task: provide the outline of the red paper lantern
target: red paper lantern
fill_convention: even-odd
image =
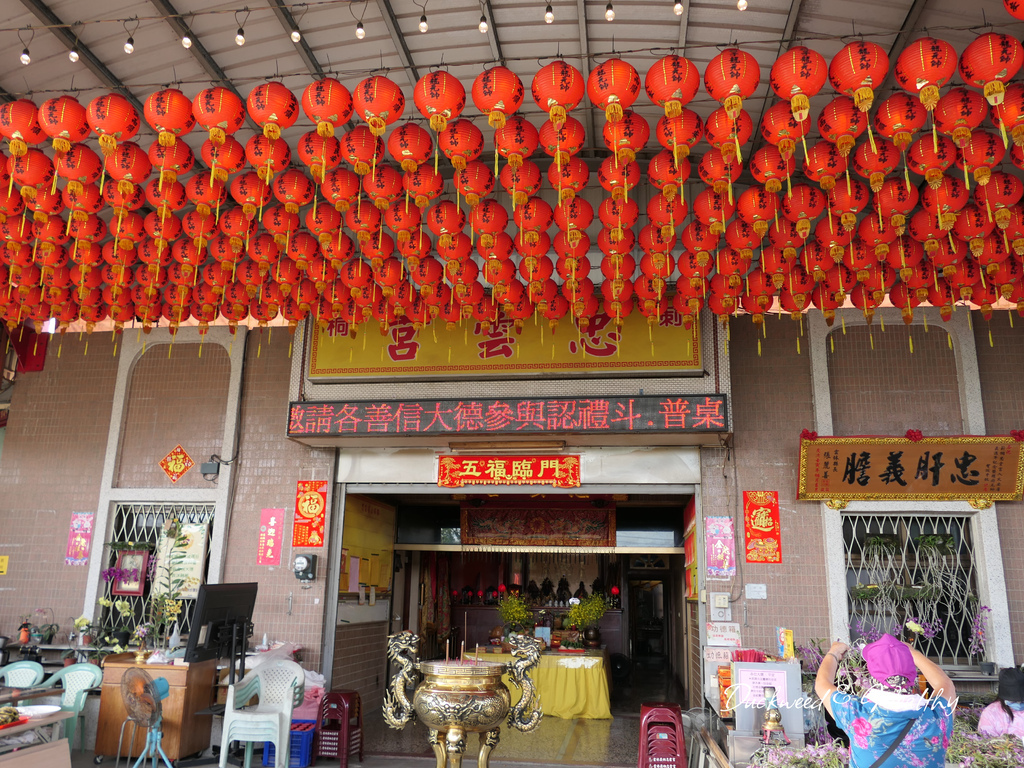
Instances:
[[[828,78],[828,68],[824,57],[819,53],[804,46],[795,46],[778,57],[772,66],[770,76],[770,84],[776,95],[789,102],[792,114],[795,120],[801,123],[808,119],[810,110],[809,98],[818,94]]]
[[[380,233],[382,216],[379,209],[375,206],[364,204],[350,207],[345,213],[345,225],[351,230],[356,233],[359,244],[364,247],[375,237]]]
[[[136,143],[129,141],[125,141],[118,145],[112,154],[105,157],[104,166],[108,174],[121,185],[144,184],[153,169],[147,154]],[[124,186],[124,191],[130,191],[131,186]]]
[[[273,194],[279,202],[283,203],[288,213],[297,213],[300,207],[309,204],[313,199],[315,187],[312,181],[300,171],[296,169],[288,169],[273,180],[272,187]]]
[[[700,85],[700,75],[698,70],[686,57],[670,54],[658,60],[648,71],[645,81],[645,90],[652,103],[664,108],[665,116],[669,118],[680,116],[684,107],[695,97]]]
[[[678,162],[674,161],[672,153],[668,150],[664,150],[652,158],[648,165],[648,178],[651,184],[663,194],[666,198],[671,199],[682,190],[684,184],[689,177],[691,169],[689,160],[681,157]]]
[[[94,151],[84,144],[75,143],[71,145],[67,151],[60,156],[56,166],[56,171],[58,175],[68,180],[67,188],[75,192],[80,192],[85,184],[94,184],[100,178],[103,167],[101,161]]]
[[[192,101],[179,90],[174,88],[167,88],[150,94],[144,104],[144,116],[146,121],[158,134],[158,140],[161,146],[174,146],[177,137],[188,134],[197,123],[192,110]]]
[[[608,122],[614,123],[623,119],[624,111],[633,105],[639,94],[641,86],[639,74],[631,64],[618,58],[613,58],[603,62],[592,70],[587,80],[587,95],[593,104],[604,111]]]
[[[592,205],[581,197],[575,197],[570,200],[563,201],[555,208],[553,213],[555,225],[566,235],[566,239],[569,245],[575,247],[586,238],[585,231],[590,225],[595,217]]]
[[[693,211],[696,219],[709,228],[712,234],[719,235],[725,231],[725,224],[733,215],[735,211],[735,204],[724,195],[715,192],[711,189],[705,189],[697,195],[693,202]]]
[[[896,80],[907,93],[918,96],[920,102],[928,112],[933,111],[939,100],[939,88],[949,83],[956,71],[957,61],[955,49],[948,42],[930,37],[923,37],[906,46],[897,59],[894,72]]]
[[[208,131],[210,140],[213,145],[224,145],[225,137],[235,133],[245,121],[245,111],[241,99],[229,89],[217,86],[202,90],[192,102],[193,114],[197,123]]]
[[[52,140],[55,155],[69,152],[74,144],[84,141],[88,136],[91,130],[88,125],[86,108],[73,97],[67,94],[45,101],[40,105],[37,116],[40,127]]]
[[[245,151],[246,160],[255,171],[259,177],[270,183],[274,175],[283,171],[289,166],[291,159],[291,151],[286,141],[279,138],[272,138],[261,134],[257,134],[252,136],[246,144]]]
[[[1006,229],[1010,221],[1012,208],[1018,204],[1024,194],[1024,185],[1018,177],[1002,172],[996,172],[991,175],[989,183],[985,185],[979,185],[975,191],[975,200],[986,212],[989,218],[994,221],[1000,229]]]
[[[339,212],[345,213],[359,194],[360,186],[358,176],[352,172],[342,168],[337,168],[326,174],[321,185],[321,190],[324,196],[335,208]]]
[[[757,182],[764,185],[769,192],[776,193],[782,189],[782,179],[786,179],[787,185],[795,168],[795,163],[792,158],[784,158],[776,146],[769,144],[756,151],[749,162],[751,172]],[[651,177],[650,171],[647,176]]]
[[[403,171],[414,171],[429,159],[433,144],[429,134],[420,126],[413,122],[407,122],[393,130],[389,136],[386,144],[388,152],[395,161],[399,163]]]
[[[383,141],[372,133],[371,129],[362,125],[357,125],[343,136],[340,142],[342,157],[353,166],[356,173],[361,176],[371,173],[372,168],[383,159],[384,151]]]
[[[402,116],[405,106],[405,98],[399,86],[385,76],[371,76],[358,83],[353,93],[354,112],[366,121],[374,137],[383,136],[387,125],[394,123]]]
[[[446,128],[438,134],[438,147],[449,159],[455,169],[460,170],[466,167],[467,162],[478,159],[483,149],[483,134],[473,123],[466,119],[457,119],[448,124]]]
[[[784,102],[779,102],[767,110],[763,117],[761,125],[762,136],[771,144],[777,147],[785,160],[792,158],[796,145],[797,140],[803,140],[810,128],[809,120],[800,121],[796,119],[788,105]]]
[[[133,105],[123,96],[116,92],[94,98],[87,107],[87,120],[91,128],[99,137],[99,144],[104,155],[108,157],[113,154],[118,141],[126,141],[132,139],[137,133],[140,126],[140,119]]]
[[[214,178],[225,183],[231,175],[240,171],[246,162],[244,147],[232,136],[224,135],[220,144],[215,143],[211,138],[204,141],[200,151],[204,163],[209,167]]]
[[[880,104],[874,116],[875,129],[884,137],[892,142],[900,152],[904,152],[913,138],[913,134],[924,126],[926,113],[917,101],[902,93],[895,93]]]
[[[568,115],[562,124],[556,126],[552,120],[545,121],[539,132],[540,145],[547,154],[554,158],[556,164],[561,165],[581,150],[586,140],[585,131],[581,122]]]
[[[856,215],[865,209],[871,200],[871,196],[866,186],[858,181],[852,179],[846,184],[838,184],[828,192],[828,201],[831,213],[840,216],[843,228],[851,232],[856,222]]]
[[[1015,38],[1006,34],[990,32],[979,36],[966,47],[961,55],[959,65],[959,73],[967,85],[981,90],[987,102],[993,106],[1001,104],[1005,93],[1005,83],[1013,79],[1024,63],[1024,46]]]
[[[965,170],[965,183],[967,180],[966,173],[971,172],[979,185],[984,185],[988,183],[993,168],[1001,163],[1005,154],[1005,148],[998,136],[983,130],[974,130],[962,151],[961,159],[956,163]]]
[[[984,98],[978,93],[961,88],[951,88],[939,101],[933,115],[936,128],[939,132],[949,136],[960,149],[965,146],[970,137],[971,131],[980,126],[988,114],[989,108]]]
[[[9,143],[11,154],[17,158],[25,155],[29,146],[37,144],[46,138],[46,134],[41,127],[37,117],[38,111],[36,105],[29,99],[18,99],[13,101],[0,105],[0,135],[7,139]]]
[[[907,167],[912,171],[925,177],[927,183],[933,187],[938,186],[946,170],[955,162],[957,153],[956,148],[952,140],[944,135],[934,138],[930,136],[923,136],[914,141],[911,145],[907,154]]]
[[[339,140],[333,137],[322,138],[318,133],[311,131],[302,135],[296,145],[296,152],[301,160],[309,169],[313,179],[319,183],[323,181],[324,174],[335,168],[341,162],[341,152]]]
[[[250,171],[235,177],[232,181],[230,187],[230,193],[235,202],[241,205],[246,216],[251,219],[255,216],[258,209],[266,205],[271,200],[271,191],[268,184],[254,172]]]
[[[520,167],[514,167],[511,163],[502,169],[499,176],[499,181],[512,198],[513,208],[526,202],[529,197],[539,191],[541,184],[541,172],[535,163],[527,160]]]
[[[766,234],[769,224],[778,214],[778,199],[775,194],[768,192],[765,188],[758,185],[751,185],[741,194],[737,203],[737,213],[742,219],[751,224],[760,238]]]
[[[157,140],[150,145],[147,155],[150,162],[160,177],[158,184],[172,184],[177,181],[178,176],[189,173],[194,165],[195,159],[191,149],[185,142],[177,142],[169,146],[161,145]]]
[[[729,115],[723,107],[712,112],[705,124],[705,133],[708,143],[722,152],[727,162],[731,163],[742,160],[740,149],[749,139],[753,131],[753,122],[748,113],[742,109],[738,111],[735,117]]]
[[[704,153],[698,166],[698,173],[703,182],[713,188],[716,193],[732,195],[732,184],[738,180],[742,170],[741,166],[737,163],[729,163],[718,149],[712,149]]]
[[[475,78],[471,91],[474,104],[482,113],[488,115],[488,124],[495,129],[501,129],[506,125],[507,119],[521,107],[525,94],[523,83],[517,75],[506,67],[499,65],[486,69]]]
[[[589,180],[590,172],[587,163],[579,158],[573,157],[560,165],[552,162],[548,170],[548,179],[551,186],[558,191],[560,202],[572,199],[585,188]]]
[[[442,132],[447,126],[449,121],[457,119],[461,115],[466,103],[466,92],[460,81],[445,70],[434,70],[421,77],[414,88],[414,103],[422,115],[429,120],[430,127],[436,132]]]
[[[695,112],[684,108],[678,116],[659,118],[655,132],[660,145],[673,152],[673,157],[677,160],[688,157],[691,148],[697,144],[704,135],[704,126],[702,120]]]
[[[487,165],[478,161],[473,161],[466,164],[465,168],[457,170],[453,178],[453,183],[460,194],[466,199],[470,206],[475,206],[485,197],[493,191],[495,180],[494,174]]]
[[[823,138],[835,144],[844,157],[848,156],[855,144],[856,140],[867,128],[868,120],[857,108],[853,100],[845,96],[838,96],[827,105],[818,116],[818,128]]]
[[[557,127],[564,123],[568,112],[575,108],[584,95],[586,86],[582,73],[559,58],[541,68],[534,77],[531,86],[532,96],[537,106],[549,115],[549,119]]]
[[[875,42],[859,40],[848,44],[833,57],[829,67],[829,77],[836,90],[853,98],[856,107],[862,112],[869,111],[873,103],[874,89],[881,86],[888,72],[889,64],[888,56],[883,48]]]
[[[804,173],[810,180],[818,183],[823,191],[828,191],[835,186],[837,176],[846,172],[848,167],[847,157],[842,154],[836,144],[824,140],[816,143],[807,151],[803,168]]]
[[[378,166],[374,175],[367,175],[362,177],[362,188],[373,203],[379,210],[384,210],[395,200],[400,196],[403,190],[403,176],[395,169],[387,163]]]
[[[876,193],[880,190],[886,176],[898,166],[901,156],[900,152],[893,143],[887,140],[882,139],[874,141],[874,147],[869,143],[862,143],[857,149],[853,157],[853,166],[855,171],[869,181],[869,185],[872,191]]]
[[[752,96],[760,83],[760,68],[755,58],[749,53],[737,48],[727,48],[710,61],[704,73],[705,89],[712,98],[721,103],[730,119],[736,120],[742,108],[742,99]]]
[[[1000,130],[1005,142],[1008,128],[1015,147],[1024,146],[1024,84],[1018,83],[1012,83],[1006,87],[1003,103],[992,109],[992,121]],[[39,114],[42,115],[42,107]]]
[[[427,207],[431,201],[437,198],[443,191],[444,181],[440,174],[429,164],[425,164],[413,171],[407,171],[403,176],[403,187],[409,195],[413,196],[415,205],[421,209]]]
[[[508,163],[514,167],[519,167],[537,148],[539,144],[539,132],[532,124],[524,118],[515,116],[506,121],[505,125],[497,130],[494,138],[496,150],[499,154],[507,159]]]
[[[601,164],[598,171],[598,179],[601,185],[606,191],[610,192],[613,199],[628,198],[628,192],[640,183],[641,175],[639,164],[635,162],[616,165],[614,157],[607,157]]]
[[[617,155],[619,162],[633,162],[637,153],[645,147],[650,136],[650,129],[645,119],[632,110],[625,109],[617,122],[606,122],[603,131],[603,137],[606,147]]]
[[[324,139],[334,137],[335,129],[347,123],[353,111],[352,95],[343,84],[331,77],[324,77],[313,82],[304,89],[301,101],[302,108],[307,117],[317,124],[316,133]]]

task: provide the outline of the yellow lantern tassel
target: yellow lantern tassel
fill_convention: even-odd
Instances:
[[[847,335],[846,334],[845,315],[844,314],[840,315],[841,319],[841,327],[843,335]]]
[[[923,325],[925,333],[928,333],[929,330],[928,325],[927,314],[923,314],[922,316],[923,320]]]
[[[880,328],[883,333],[885,332],[884,315],[879,314],[880,322]]]
[[[873,332],[872,332],[869,327],[869,340],[870,346],[872,351],[874,351],[874,345]]]
[[[830,346],[830,350],[833,355],[835,351],[834,339],[834,335],[830,334],[829,333]]]
[[[995,346],[994,345],[991,330],[989,326],[988,333],[988,337],[990,348]]]

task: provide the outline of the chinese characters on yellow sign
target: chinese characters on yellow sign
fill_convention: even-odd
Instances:
[[[417,332],[409,318],[400,318],[382,335],[369,332],[350,339],[347,320],[334,320],[326,329],[316,326],[311,344],[309,375],[312,380],[401,378],[410,379],[430,379],[474,377],[540,376],[555,373],[563,375],[587,375],[595,373],[670,372],[675,375],[698,374],[702,371],[699,323],[687,330],[680,315],[671,308],[656,326],[628,322],[619,329],[606,314],[598,314],[583,332],[566,322],[553,334],[545,321],[528,321],[518,331],[507,318],[486,327],[473,321],[449,330],[439,323]]]
[[[580,487],[580,457],[576,455],[566,456],[499,457],[492,456],[457,457],[453,456],[442,456],[439,461],[438,485],[444,487],[462,487],[468,485],[544,485],[562,488]]]
[[[825,437],[801,440],[798,498],[813,500],[889,499],[982,500],[991,501],[1020,499],[1024,490],[1024,444],[1009,436],[964,436],[943,438],[847,437]]]
[[[176,483],[187,471],[193,467],[195,463],[191,458],[179,444],[159,462],[160,466],[170,479],[172,483]]]

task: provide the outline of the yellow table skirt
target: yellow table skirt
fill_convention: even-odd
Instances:
[[[585,655],[573,653],[554,652],[542,654],[538,666],[529,673],[536,687],[544,715],[562,718],[605,719],[611,718],[607,668],[604,654]],[[513,658],[510,654],[496,653],[480,653],[480,661],[510,663]],[[501,678],[510,691],[513,705],[521,698],[521,691],[510,680],[507,674]],[[473,654],[467,653],[464,658],[469,661],[474,658]]]

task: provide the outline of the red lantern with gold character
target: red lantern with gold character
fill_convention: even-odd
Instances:
[[[296,122],[299,112],[298,102],[292,92],[280,82],[272,81],[254,87],[249,94],[246,104],[249,116],[262,130],[265,137],[269,139],[279,139],[282,130],[290,127]]]
[[[749,53],[737,48],[727,48],[710,61],[704,73],[705,89],[712,98],[721,103],[730,119],[736,120],[742,108],[742,100],[753,95],[760,83],[760,68],[755,58]]]
[[[539,139],[541,148],[549,155],[554,158],[556,164],[562,164],[581,150],[585,142],[585,131],[581,122],[568,115],[561,125],[557,126],[550,120],[544,122],[539,131]]]
[[[581,72],[560,58],[540,68],[534,77],[531,86],[531,90],[534,101],[540,109],[548,114],[549,118],[556,127],[563,124],[568,112],[576,107],[585,94],[586,83]]]
[[[29,99],[18,99],[13,101],[0,105],[0,135],[7,139],[9,143],[11,154],[16,157],[24,156],[30,145],[38,144],[46,138],[46,134],[41,127],[38,121],[38,111],[36,105]]]
[[[551,186],[559,192],[559,201],[571,200],[586,187],[589,180],[590,172],[586,162],[579,158],[573,157],[562,164],[552,163],[548,170],[548,179]]]
[[[951,139],[945,136],[938,136],[935,140],[930,136],[923,136],[914,141],[911,145],[907,154],[907,167],[912,171],[925,177],[926,182],[933,187],[938,186],[945,171],[955,162],[957,154],[956,147]]]
[[[471,91],[472,99],[477,109],[488,116],[488,124],[495,129],[500,129],[506,125],[507,119],[521,107],[525,94],[523,83],[517,75],[509,69],[501,65],[487,68],[475,78]]]
[[[818,183],[823,191],[827,191],[835,186],[837,176],[847,172],[848,164],[847,156],[842,155],[836,144],[824,140],[816,143],[807,151],[804,163],[803,170],[808,179]]]
[[[669,54],[655,62],[648,71],[645,81],[645,90],[652,103],[664,108],[666,117],[677,117],[682,113],[682,109],[693,99],[700,87],[700,75],[698,70],[687,58],[673,54]]]
[[[966,85],[981,90],[987,102],[993,106],[1001,104],[1005,93],[1005,83],[1013,79],[1024,63],[1024,46],[1015,38],[1007,34],[989,32],[979,36],[966,47],[960,57],[959,72]]]
[[[68,95],[63,95],[45,101],[40,105],[37,116],[40,127],[52,140],[52,145],[56,154],[68,153],[73,145],[85,141],[91,130],[88,124],[86,108],[73,97]]]
[[[886,176],[898,166],[900,158],[900,152],[893,143],[884,139],[874,141],[874,147],[869,143],[862,143],[857,149],[853,156],[853,167],[856,172],[869,180],[869,186],[873,192],[879,192]]]
[[[648,165],[648,178],[652,185],[668,198],[672,199],[675,195],[683,190],[683,186],[689,177],[691,170],[689,159],[680,158],[678,162],[674,161],[672,153],[668,150],[664,150],[652,158]]]
[[[862,112],[868,112],[873,104],[874,90],[882,85],[888,72],[889,60],[885,51],[879,44],[865,40],[857,40],[848,44],[833,57],[829,67],[829,77],[836,90],[853,98],[856,108]]]
[[[370,128],[358,124],[341,138],[341,151],[343,159],[350,163],[358,175],[367,175],[384,157],[384,144],[382,140],[373,134]]]
[[[787,160],[791,159],[795,150],[797,140],[803,140],[810,128],[810,122],[806,120],[798,121],[785,102],[779,102],[767,110],[763,117],[761,125],[761,132],[766,141],[778,148],[783,158]]]
[[[735,117],[730,116],[724,108],[720,108],[712,112],[705,124],[705,135],[708,142],[715,148],[720,150],[727,163],[742,162],[741,147],[749,140],[753,130],[753,122],[748,113],[741,109]]]
[[[333,137],[322,137],[314,131],[310,131],[301,136],[296,145],[296,152],[303,163],[308,167],[313,178],[319,183],[323,181],[324,174],[335,168],[341,161],[340,141]]]
[[[704,126],[702,120],[695,112],[684,108],[678,116],[660,118],[656,126],[655,134],[660,144],[666,149],[671,151],[677,160],[688,157],[691,148],[699,142],[704,134]]]
[[[796,164],[792,158],[784,158],[776,146],[769,144],[756,151],[749,161],[749,169],[757,182],[764,185],[769,192],[776,193],[782,189],[782,179],[786,180],[788,185]]]
[[[804,46],[795,46],[778,57],[772,66],[770,74],[770,84],[776,95],[790,103],[791,112],[795,120],[801,123],[808,119],[810,110],[809,99],[817,95],[828,79],[828,68],[824,57],[819,53]]]
[[[895,93],[879,104],[874,117],[874,125],[879,134],[892,142],[900,152],[904,152],[913,139],[913,135],[925,125],[926,112],[917,101],[902,93]]]
[[[316,133],[323,138],[334,137],[335,129],[347,123],[351,116],[353,109],[352,96],[348,89],[336,79],[329,77],[324,77],[310,84],[304,89],[301,101],[302,108],[307,117],[317,125]]]
[[[906,46],[897,59],[894,72],[896,80],[907,93],[918,96],[920,102],[928,112],[933,111],[940,98],[939,89],[950,82],[957,69],[957,58],[955,50],[948,42],[930,37],[924,37],[916,40]]]
[[[957,147],[963,148],[969,139],[971,132],[982,124],[989,112],[988,104],[980,94],[963,88],[952,88],[940,99],[934,111],[933,118],[938,131],[950,137]]]
[[[137,112],[129,100],[116,92],[94,98],[87,107],[87,120],[91,128],[99,137],[99,144],[104,155],[108,157],[113,154],[118,141],[126,141],[131,139],[139,132],[140,120]]]
[[[428,132],[414,122],[406,122],[394,129],[389,136],[386,143],[388,152],[395,161],[399,163],[403,171],[414,171],[429,159],[433,147],[433,143]]]
[[[848,156],[855,144],[856,140],[867,129],[868,119],[857,108],[853,100],[845,96],[838,96],[823,108],[818,118],[818,128],[823,138],[835,144],[844,157]]]
[[[353,93],[354,110],[368,125],[373,136],[378,137],[383,135],[387,126],[397,121],[402,116],[405,106],[405,98],[399,86],[387,77],[379,76],[371,76],[358,83]]]
[[[645,147],[650,136],[650,129],[645,119],[632,110],[626,109],[618,122],[606,122],[603,131],[603,138],[607,148],[616,154],[620,162],[633,162],[637,153]]]
[[[465,168],[467,163],[479,158],[483,149],[483,136],[481,131],[470,121],[466,119],[457,119],[448,124],[446,128],[438,134],[438,146],[452,164],[457,171]]]
[[[423,116],[428,119],[431,129],[437,132],[443,131],[451,120],[455,120],[461,115],[466,103],[466,92],[460,81],[445,70],[436,70],[423,75],[416,84],[414,91],[414,102],[416,107]]]
[[[592,70],[587,80],[587,95],[595,107],[604,110],[608,122],[614,123],[623,119],[624,111],[633,105],[639,95],[641,84],[638,72],[630,63],[617,58],[613,58],[605,61]]]
[[[174,146],[177,137],[186,135],[194,128],[196,121],[192,111],[192,101],[186,95],[176,88],[167,88],[150,94],[144,104],[144,116],[147,122],[158,134],[158,140],[161,146]]]
[[[1006,87],[1003,103],[995,107],[992,111],[992,121],[1000,130],[1005,143],[1007,136],[1007,129],[1009,129],[1009,135],[1016,147],[1024,146],[1024,84],[1018,83],[1012,83]],[[43,112],[40,108],[40,117]]]
[[[515,116],[507,120],[504,126],[496,130],[494,139],[496,150],[499,154],[507,159],[508,163],[514,167],[519,167],[537,148],[539,144],[539,132],[532,124],[524,118]]]

